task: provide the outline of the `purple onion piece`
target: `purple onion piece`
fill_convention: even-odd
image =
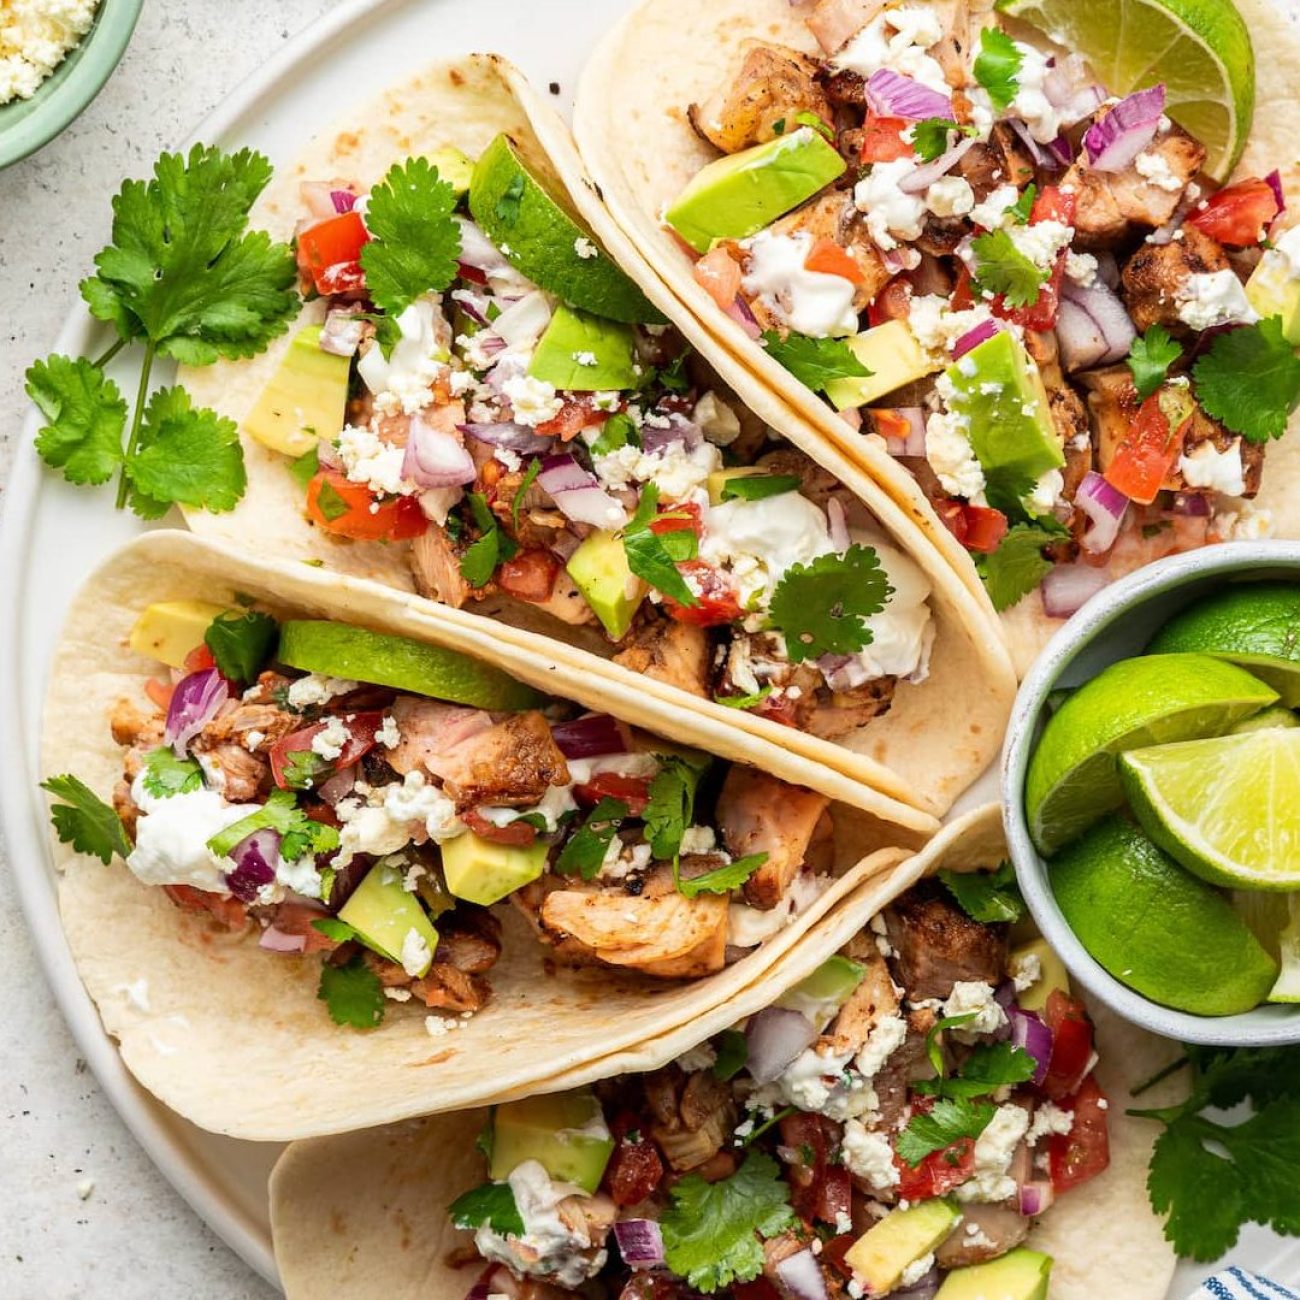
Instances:
[[[748,1044],[748,1069],[755,1082],[762,1084],[774,1081],[817,1037],[817,1029],[807,1017],[792,1009],[770,1006],[763,1009],[751,1018],[746,1029]]]
[[[1180,492],[1175,493],[1172,502],[1171,513],[1184,516],[1198,518],[1208,518],[1212,513],[1212,507],[1208,494],[1197,492]]]
[[[872,111],[883,116],[919,121],[931,118],[952,120],[954,114],[951,98],[910,77],[883,67],[870,74],[865,89],[867,102]]]
[[[1013,1046],[1025,1051],[1035,1060],[1036,1066],[1032,1081],[1036,1085],[1041,1085],[1047,1076],[1052,1050],[1052,1032],[1037,1014],[1013,1006],[1007,1011],[1011,1026],[1011,1041]]]
[[[1095,170],[1112,172],[1122,170],[1152,141],[1165,107],[1165,86],[1161,84],[1126,96],[1106,115],[1092,124],[1085,133],[1083,142],[1090,164]]]
[[[618,721],[608,714],[593,713],[552,727],[551,734],[557,746],[566,759],[581,759],[627,752],[626,738]]]
[[[1091,526],[1081,541],[1082,548],[1091,554],[1106,554],[1114,544],[1130,502],[1128,497],[1113,486],[1102,475],[1090,470],[1085,475],[1075,495],[1075,505],[1091,520]]]
[[[522,454],[531,454],[551,448],[556,444],[554,439],[535,433],[526,426],[511,422],[493,423],[469,423],[456,426],[463,432],[484,444]]]
[[[781,1260],[775,1270],[788,1294],[796,1300],[828,1300],[828,1292],[821,1266],[811,1249],[806,1248]]]
[[[172,745],[177,757],[184,758],[188,744],[213,719],[229,697],[229,686],[216,667],[185,675],[175,686],[169,703],[163,740]]]
[[[418,415],[411,418],[407,443],[402,465],[402,477],[426,489],[455,487],[472,482],[476,476],[476,467],[467,450],[452,434],[432,427]]]
[[[336,213],[341,214],[352,211],[355,207],[356,197],[352,192],[345,190],[330,190],[330,197]]]
[[[664,1262],[664,1247],[660,1225],[655,1219],[621,1219],[615,1222],[613,1230],[624,1262],[634,1271],[658,1267]]]
[[[1110,579],[1105,570],[1083,563],[1069,565],[1058,565],[1047,574],[1041,586],[1041,596],[1044,610],[1048,617],[1062,619],[1071,617],[1085,602],[1108,584]]]
[[[990,318],[981,322],[955,340],[952,350],[953,359],[959,359],[967,353],[999,332],[1001,327],[995,319]]]
[[[899,188],[906,193],[916,194],[926,189],[934,182],[946,175],[977,142],[974,137],[966,136],[932,162],[923,165],[902,177],[899,183]]]
[[[687,452],[699,447],[704,439],[700,427],[676,411],[667,414],[668,426],[658,427],[648,421],[641,428],[642,448],[648,454],[655,454],[675,444],[681,444]]]
[[[287,954],[301,953],[305,950],[306,935],[285,933],[273,925],[264,929],[259,939],[259,947],[268,951]]]
[[[1278,207],[1278,215],[1286,211],[1286,200],[1279,170],[1275,169],[1264,178],[1273,191]]]
[[[280,832],[265,827],[248,835],[231,850],[229,856],[236,868],[226,875],[226,885],[235,897],[246,903],[254,900],[260,888],[275,881],[275,866],[279,859]]]
[[[891,1300],[934,1300],[942,1280],[940,1270],[934,1266],[923,1277],[909,1287],[891,1293]]]

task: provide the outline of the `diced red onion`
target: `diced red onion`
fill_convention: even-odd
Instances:
[[[463,313],[478,325],[485,327],[490,325],[486,312],[486,305],[487,299],[483,299],[484,306],[480,307],[480,296],[471,291],[462,289],[452,290],[451,297]]]
[[[680,444],[689,452],[702,444],[704,436],[700,427],[679,413],[673,412],[667,415],[668,424],[664,427],[658,427],[647,420],[640,432],[643,450],[649,454],[657,453],[674,444]]]
[[[1016,118],[1008,118],[1007,122],[1031,155],[1036,166],[1046,169],[1056,171],[1068,165],[1070,149],[1067,141],[1065,145],[1067,156],[1062,162],[1056,140],[1049,145],[1044,145],[1034,138],[1026,123]]]
[[[556,440],[536,433],[526,426],[510,422],[493,423],[469,423],[456,426],[463,432],[487,445],[524,454],[530,454],[553,447]]]
[[[557,508],[571,520],[607,528],[626,518],[621,504],[601,487],[596,477],[586,470],[570,455],[553,455],[546,458],[537,479],[538,484],[554,499]]]
[[[348,311],[334,309],[329,312],[322,327],[318,342],[320,350],[329,354],[344,357],[350,357],[356,354],[362,338],[365,321]]]
[[[492,323],[493,330],[511,345],[520,345],[530,343],[540,338],[550,321],[552,313],[550,304],[545,294],[538,290],[528,294],[502,312]]]
[[[907,1288],[890,1292],[891,1300],[933,1300],[938,1292],[942,1278],[940,1271],[937,1267],[933,1267],[913,1285]]]
[[[840,419],[851,428],[857,431],[861,430],[862,424],[862,416],[860,408],[850,407],[838,413]]]
[[[478,226],[466,218],[456,217],[460,229],[461,245],[458,259],[461,265],[471,267],[486,272],[505,268],[509,265],[508,260],[500,250],[492,243]]]
[[[1105,554],[1113,547],[1130,502],[1128,497],[1107,481],[1102,475],[1090,470],[1085,475],[1075,495],[1074,504],[1091,520],[1091,526],[1081,540],[1081,547],[1090,554],[1098,555]]]
[[[963,136],[956,144],[934,160],[917,168],[900,179],[899,187],[903,192],[914,194],[923,191],[950,171],[956,164],[978,141],[973,137]]]
[[[655,1219],[618,1219],[614,1224],[614,1232],[623,1261],[634,1271],[658,1267],[664,1262],[664,1247],[659,1223]]]
[[[738,294],[730,307],[726,309],[726,314],[740,325],[751,339],[757,339],[761,337],[762,332],[753,313],[742,295]]]
[[[748,1048],[747,1067],[755,1082],[762,1084],[774,1081],[817,1037],[817,1029],[807,1017],[792,1009],[770,1006],[761,1010],[750,1019],[746,1029]]]
[[[330,196],[337,214],[341,214],[352,211],[356,202],[356,195],[347,190],[334,189],[330,191]]]
[[[811,1249],[806,1248],[777,1262],[775,1270],[786,1292],[795,1300],[828,1300],[828,1293],[821,1267]]]
[[[402,464],[401,476],[424,488],[442,488],[460,486],[474,481],[477,472],[472,458],[467,450],[452,434],[432,427],[417,413],[410,420],[408,439]]]
[[[553,726],[551,730],[554,741],[566,759],[581,759],[609,755],[623,754],[627,752],[627,739],[620,723],[609,714],[593,713]]]
[[[819,657],[815,662],[832,692],[840,692],[849,691],[861,686],[870,678],[870,670],[861,658],[843,655],[830,654]]]
[[[259,939],[259,947],[266,950],[281,953],[300,953],[304,951],[306,943],[306,936],[301,934],[289,934],[278,929],[274,926],[270,926],[263,931]]]
[[[1000,327],[997,321],[991,317],[979,323],[956,339],[952,348],[952,354],[955,359],[959,359],[967,353],[999,332]]]
[[[903,418],[908,422],[909,430],[905,438],[886,437],[887,448],[893,456],[920,457],[925,455],[926,422],[924,410],[918,406],[894,408],[894,414]]]
[[[843,552],[849,549],[851,542],[846,511],[841,501],[835,496],[831,496],[826,505],[830,542],[837,552]]]
[[[1018,1006],[1011,1006],[1007,1012],[1011,1028],[1010,1040],[1013,1046],[1028,1053],[1035,1060],[1035,1071],[1031,1079],[1034,1084],[1041,1085],[1047,1076],[1052,1048],[1052,1032],[1036,1013],[1023,1010]]]
[[[1041,598],[1046,615],[1051,618],[1069,618],[1089,599],[1108,584],[1109,578],[1105,570],[1083,563],[1068,565],[1058,565],[1045,576],[1041,588]]]
[[[1043,92],[1048,101],[1068,126],[1080,121],[1098,108],[1106,98],[1104,89],[1089,78],[1086,61],[1076,54],[1072,54],[1061,60],[1051,59],[1049,70],[1043,81]]]
[[[322,439],[318,445],[318,463],[321,468],[326,469],[340,470],[344,468],[342,460],[335,444],[327,439]]]
[[[1120,274],[1117,260],[1114,253],[1108,250],[1097,250],[1091,254],[1097,263],[1096,279],[1112,290],[1117,290],[1120,283]]]
[[[274,882],[276,865],[279,857],[280,833],[270,828],[253,831],[230,850],[229,856],[236,868],[225,876],[227,887],[234,896],[244,902],[250,902],[255,899],[260,888]]]
[[[1165,107],[1165,86],[1159,85],[1135,92],[1125,97],[1102,118],[1094,122],[1085,133],[1083,142],[1091,166],[1097,171],[1114,172],[1126,168],[1153,139]]]
[[[312,217],[317,220],[328,218],[337,215],[340,210],[334,204],[331,187],[327,183],[306,181],[299,184],[300,198]]]
[[[1097,364],[1107,350],[1106,339],[1099,325],[1082,306],[1063,297],[1058,304],[1056,327],[1062,364],[1067,371],[1087,369]]]
[[[1208,495],[1197,492],[1176,492],[1173,498],[1171,513],[1178,515],[1198,518],[1211,516],[1212,509]]]
[[[229,685],[216,668],[209,668],[182,677],[173,690],[169,703],[164,734],[165,742],[171,744],[177,757],[184,758],[188,744],[215,716],[229,696]]]
[[[475,338],[476,345],[481,352],[489,357],[494,357],[505,350],[508,346],[504,338],[490,330],[482,330]]]
[[[1273,191],[1278,207],[1279,215],[1286,211],[1286,199],[1279,171],[1275,169],[1264,178]]]
[[[878,252],[883,267],[891,275],[896,275],[909,269],[908,262],[907,250],[899,248]]]
[[[330,806],[334,806],[353,791],[356,779],[356,766],[349,766],[333,774],[316,789],[316,794]]]
[[[910,77],[883,67],[871,74],[866,83],[865,92],[868,105],[876,113],[883,116],[919,121],[929,118],[953,120],[953,107],[951,98]]]
[[[586,488],[597,485],[597,479],[569,453],[547,455],[542,462],[542,467],[537,478],[537,483],[553,496],[558,493]]]
[[[1119,296],[1098,277],[1091,285],[1084,287],[1066,277],[1061,283],[1061,305],[1072,304],[1078,311],[1065,313],[1064,323],[1058,319],[1057,330],[1062,360],[1066,369],[1071,371],[1114,362],[1127,355],[1136,336],[1135,328]]]
[[[1050,1179],[1029,1181],[1020,1187],[1018,1208],[1021,1215],[1032,1218],[1043,1214],[1054,1202],[1055,1192]]]

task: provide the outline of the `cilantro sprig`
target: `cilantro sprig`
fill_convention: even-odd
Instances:
[[[972,919],[986,924],[1018,921],[1026,914],[1026,906],[1017,883],[1014,868],[1010,862],[1002,862],[995,871],[958,872],[943,868],[938,873],[939,878],[958,904]]]
[[[981,32],[980,51],[973,65],[974,78],[986,91],[994,107],[999,110],[1007,109],[1019,90],[1019,78],[1024,56],[1012,38],[998,28],[986,27]]]
[[[197,760],[177,758],[170,746],[160,746],[146,755],[143,778],[143,784],[146,791],[155,798],[163,798],[199,790],[203,784],[202,770]]]
[[[731,862],[692,878],[678,880],[677,889],[686,897],[692,899],[703,893],[725,894],[741,888],[748,880],[768,859],[767,852],[759,852],[736,859]]]
[[[1017,524],[1007,532],[995,552],[974,556],[976,567],[995,609],[1001,611],[1013,606],[1038,586],[1053,568],[1053,561],[1043,555],[1044,548],[1060,540],[1060,530],[1037,524]]]
[[[1208,414],[1251,442],[1261,443],[1283,436],[1289,416],[1300,402],[1300,360],[1284,337],[1280,317],[1273,316],[1252,325],[1238,327],[1216,336],[1209,350],[1194,365],[1197,399]]]
[[[980,291],[1002,296],[1007,306],[1014,308],[1031,306],[1037,299],[1041,288],[1048,278],[1048,273],[1016,247],[1008,231],[1001,229],[973,237],[971,245],[976,261],[973,277],[975,287]]]
[[[205,631],[204,642],[212,654],[216,666],[223,676],[234,682],[252,682],[269,659],[278,634],[278,623],[273,617],[262,612],[249,610],[242,613],[229,612],[218,615]]]
[[[508,1183],[488,1182],[468,1191],[454,1201],[448,1209],[454,1226],[461,1229],[470,1229],[486,1225],[499,1234],[521,1236],[525,1234],[525,1226],[513,1192]]]
[[[694,607],[700,603],[676,567],[678,559],[668,548],[676,544],[668,541],[674,534],[659,534],[652,531],[650,524],[656,518],[660,492],[656,484],[648,483],[643,487],[636,510],[622,532],[623,546],[630,571],[669,598],[686,607]]]
[[[964,1139],[977,1139],[994,1117],[997,1107],[992,1103],[965,1097],[942,1097],[928,1113],[914,1115],[896,1141],[896,1152],[908,1165],[915,1167],[931,1153],[942,1150]]]
[[[373,1029],[381,1023],[384,1017],[386,1002],[381,981],[367,966],[359,954],[345,964],[337,965],[327,963],[322,966],[318,987],[317,998],[325,1003],[330,1016],[334,1023],[360,1029]]]
[[[1134,339],[1127,361],[1138,397],[1144,400],[1157,390],[1164,381],[1169,366],[1181,356],[1183,349],[1181,344],[1171,338],[1165,328],[1159,324],[1152,324],[1145,334]]]
[[[480,531],[480,537],[468,547],[461,557],[459,566],[463,578],[472,588],[481,588],[489,583],[498,566],[513,557],[518,552],[518,546],[514,539],[504,532],[482,493],[469,493],[468,502],[475,523]]]
[[[106,866],[115,854],[124,860],[131,851],[131,844],[120,816],[76,776],[65,774],[49,778],[41,783],[41,787],[60,801],[51,807],[51,820],[60,841],[71,844],[76,851],[98,857]]]
[[[643,814],[647,838],[656,860],[669,861],[677,857],[685,831],[693,821],[696,794],[703,768],[676,756],[667,756],[650,784],[647,804]]]
[[[593,808],[584,822],[566,842],[556,861],[555,870],[561,874],[579,874],[583,880],[591,880],[598,874],[620,823],[629,816],[629,807],[625,801],[609,797],[602,797]]]
[[[856,377],[869,377],[872,372],[857,357],[843,338],[815,338],[792,332],[783,338],[776,331],[765,331],[762,336],[763,344],[769,354],[810,389],[821,392],[834,380]]]
[[[955,1076],[945,1077],[941,1072],[938,1078],[920,1081],[913,1085],[918,1093],[950,1098],[974,1098],[988,1095],[1005,1086],[1012,1086],[1032,1080],[1037,1068],[1037,1061],[1030,1053],[1007,1042],[977,1045]]]
[[[262,807],[206,840],[207,848],[219,857],[227,856],[246,836],[263,829],[273,829],[282,835],[278,853],[286,861],[293,861],[307,854],[317,855],[332,851],[339,846],[339,832],[335,827],[313,820],[299,807],[293,791],[275,790]]]
[[[893,592],[874,548],[854,544],[843,553],[821,555],[807,565],[793,564],[783,575],[772,596],[769,608],[771,622],[784,636],[790,662],[797,663],[827,654],[855,654],[871,643],[874,634],[865,620],[880,612]]]
[[[956,132],[962,136],[969,136],[978,133],[974,126],[959,124],[953,120],[935,117],[924,119],[916,123],[913,129],[913,148],[919,160],[923,162],[933,161],[947,150],[951,133]]]

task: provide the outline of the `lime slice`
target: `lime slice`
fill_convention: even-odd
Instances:
[[[1127,749],[1203,736],[1221,735],[1243,719],[1276,702],[1276,693],[1252,675],[1218,658],[1193,654],[1147,656],[1115,662],[1069,696],[1047,722],[1030,762],[1024,790],[1031,836],[1042,853],[1051,854],[1124,801],[1115,755]]]
[[[470,185],[468,204],[473,218],[509,261],[532,281],[572,305],[610,319],[634,323],[662,323],[664,319],[573,213],[572,204],[548,161],[536,156],[525,161],[515,142],[503,134],[496,137],[478,159]]]
[[[1232,900],[1234,908],[1243,918],[1272,957],[1281,961],[1281,971],[1269,996],[1269,1002],[1300,1002],[1300,893],[1279,894],[1252,890],[1235,892]]]
[[[1211,883],[1239,889],[1293,890],[1300,888],[1300,730],[1273,728],[1246,733],[1131,750],[1120,757],[1120,776],[1134,812],[1150,837],[1185,867]]]
[[[1116,979],[1156,1002],[1200,1015],[1229,1015],[1250,1010],[1270,996],[1280,967],[1220,892],[1185,872],[1134,826],[1118,817],[1109,817],[1064,851],[1050,866],[1050,883],[1062,913],[1088,953]]]
[[[1166,113],[1204,144],[1208,152],[1204,170],[1220,182],[1229,175],[1243,149],[1251,127],[1255,96],[1254,56],[1247,25],[1230,0],[1010,0],[997,6],[1008,14],[1037,28],[1054,42],[1085,57],[1108,92],[1119,95],[1160,83],[1166,84]]]
[[[291,620],[281,624],[278,658],[285,665],[311,673],[375,684],[489,710],[512,711],[536,706],[543,697],[504,672],[458,652],[341,623]]]
[[[1288,897],[1290,913],[1289,922],[1279,936],[1281,971],[1269,995],[1268,1001],[1276,1003],[1300,1003],[1300,895],[1293,894]]]
[[[1164,626],[1148,648],[1151,653],[1190,652],[1210,654],[1238,663],[1274,687],[1287,707],[1300,707],[1300,584],[1277,582],[1240,584],[1192,604]]]
[[[1300,720],[1294,711],[1281,705],[1277,705],[1265,709],[1237,724],[1231,729],[1231,734],[1242,734],[1254,731],[1277,728],[1292,729],[1300,727]]]

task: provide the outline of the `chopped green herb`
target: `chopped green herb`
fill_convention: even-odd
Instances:
[[[71,844],[76,851],[97,857],[107,865],[114,854],[124,859],[130,854],[132,846],[120,817],[114,809],[99,798],[77,777],[67,774],[49,778],[41,783],[41,787],[62,802],[51,807],[51,820],[60,841]]]

